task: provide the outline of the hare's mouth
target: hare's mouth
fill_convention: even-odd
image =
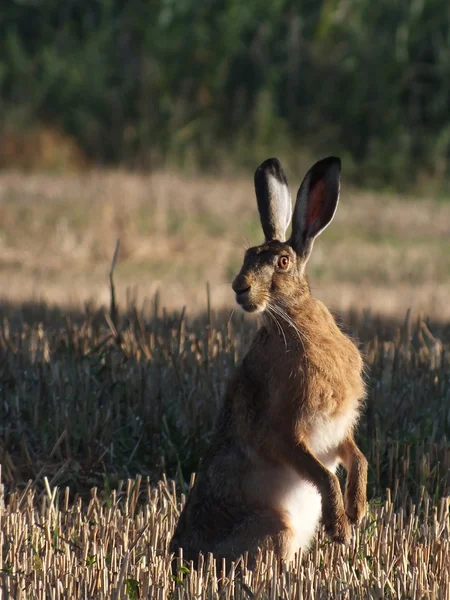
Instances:
[[[251,288],[249,287],[242,290],[237,291],[235,295],[236,295],[236,301],[242,308],[244,310],[247,312],[259,312],[263,311],[265,307],[259,303],[254,301],[256,300],[250,295]]]

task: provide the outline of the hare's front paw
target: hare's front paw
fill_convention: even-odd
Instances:
[[[345,511],[350,522],[358,526],[366,513],[367,505],[366,493],[364,487],[358,487],[348,484],[345,493],[345,497],[344,501]]]
[[[347,516],[344,511],[339,513],[332,518],[324,518],[324,522],[325,530],[328,536],[334,541],[341,544],[348,544],[350,540],[350,525]]]
[[[360,493],[352,494],[351,489],[347,488],[345,495],[345,511],[350,522],[357,525],[360,524],[366,512],[367,504],[365,494]]]

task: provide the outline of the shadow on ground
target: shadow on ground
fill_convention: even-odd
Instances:
[[[212,310],[191,319],[188,312],[167,313],[154,302],[141,307],[131,305],[113,318],[107,309],[87,305],[84,311],[68,310],[32,302],[15,305],[2,302],[0,309],[0,459],[3,483],[10,489],[24,487],[30,479],[36,487],[42,487],[46,476],[51,486],[70,486],[72,493],[87,494],[92,485],[107,490],[116,486],[119,480],[141,474],[155,482],[165,473],[176,479],[182,490],[205,452],[230,373],[244,353],[256,328],[256,321],[237,312]],[[401,321],[373,316],[368,311],[343,314],[344,328],[360,340],[368,368],[368,399],[357,437],[370,463],[369,496],[378,497],[389,487],[417,497],[424,487],[432,498],[450,493],[449,407],[450,385],[449,371],[450,325],[408,316]]]

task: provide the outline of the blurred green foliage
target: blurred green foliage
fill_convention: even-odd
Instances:
[[[445,181],[449,173],[450,139],[450,5],[447,0],[191,0],[8,0],[0,5],[0,130],[20,129],[44,123],[72,136],[90,159],[103,163],[151,167],[170,161],[180,165],[209,167],[224,164],[252,165],[272,152],[285,157],[340,153],[355,183],[406,188],[425,180]]]

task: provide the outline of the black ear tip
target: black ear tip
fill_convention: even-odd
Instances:
[[[342,162],[340,158],[341,157],[337,157],[333,156],[334,157],[329,157],[334,161],[332,162],[336,165],[336,169],[337,167],[339,171],[340,172],[342,168]]]
[[[329,156],[321,161],[319,161],[323,163],[324,167],[328,168],[333,167],[339,171],[339,173],[341,172],[342,164],[340,157],[333,156]]]
[[[283,183],[287,184],[287,179],[283,169],[280,162],[277,158],[273,157],[267,159],[256,169],[254,177],[256,183],[270,176]]]
[[[311,175],[314,180],[326,176],[332,176],[340,178],[341,170],[341,161],[339,157],[330,156],[320,160],[314,164],[310,171]]]
[[[275,157],[272,157],[267,159],[258,167],[257,171],[261,170],[264,171],[268,169],[281,169],[281,164],[279,160]]]

